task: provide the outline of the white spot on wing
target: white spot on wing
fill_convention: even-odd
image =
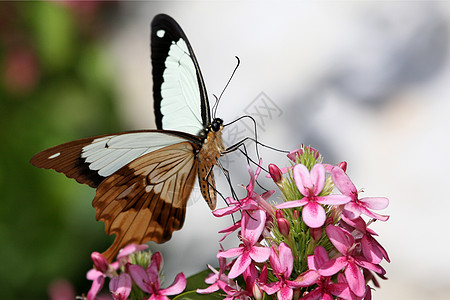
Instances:
[[[56,153],[48,157],[48,159],[52,159],[57,157],[62,153],[59,152],[57,153]]]
[[[158,30],[156,33],[156,34],[159,38],[163,38],[165,34],[165,31],[161,29],[162,30]]]

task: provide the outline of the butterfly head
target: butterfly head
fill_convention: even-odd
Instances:
[[[214,118],[212,122],[205,128],[201,131],[199,135],[202,140],[206,140],[211,133],[213,134],[218,132],[222,130],[223,128],[223,120],[219,118]]]

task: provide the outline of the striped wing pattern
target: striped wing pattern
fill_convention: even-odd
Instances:
[[[182,142],[161,149],[141,157],[121,169],[109,177],[98,186],[96,195],[93,201],[93,205],[97,211],[97,220],[104,221],[106,234],[116,234],[115,241],[104,254],[107,259],[111,260],[120,249],[131,243],[140,244],[152,240],[160,244],[170,239],[173,231],[181,229],[185,216],[186,204],[194,185],[197,172],[197,161],[194,155],[195,146],[188,142]]]

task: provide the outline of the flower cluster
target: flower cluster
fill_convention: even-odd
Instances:
[[[265,295],[272,295],[278,299],[371,299],[372,287],[379,287],[375,274],[384,279],[385,271],[380,265],[382,260],[390,261],[387,252],[375,239],[376,233],[368,226],[375,221],[387,221],[389,217],[371,211],[387,208],[389,200],[383,197],[362,197],[346,173],[347,164],[343,162],[335,166],[322,163],[322,156],[312,147],[303,147],[288,154],[292,166],[281,169],[271,163],[268,168],[270,176],[279,188],[284,201],[276,206],[268,202],[274,191],[269,191],[260,195],[254,191],[255,183],[262,169],[258,166],[255,173],[249,168],[250,182],[247,187],[247,196],[242,199],[226,198],[228,207],[219,209],[213,212],[214,216],[221,217],[241,211],[241,219],[231,226],[220,232],[226,234],[221,240],[233,232],[240,230],[238,234],[241,244],[237,247],[225,250],[221,247],[217,255],[219,262],[219,270],[209,267],[213,272],[205,281],[210,287],[196,290],[202,294],[215,293],[229,299],[263,299]],[[363,219],[364,214],[369,220]]]
[[[163,259],[160,253],[156,252],[152,255],[148,252],[142,251],[147,249],[148,245],[139,245],[131,244],[120,251],[117,257],[117,261],[110,264],[103,255],[97,252],[93,252],[91,256],[94,266],[87,274],[87,278],[92,281],[92,286],[84,300],[94,300],[103,287],[106,278],[110,278],[109,285],[109,289],[113,300],[138,299],[161,300],[169,300],[168,295],[175,295],[180,293],[186,288],[186,279],[184,273],[179,273],[176,277],[174,282],[169,288],[161,289],[160,275],[163,264]]]

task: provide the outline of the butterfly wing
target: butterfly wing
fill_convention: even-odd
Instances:
[[[211,123],[210,111],[207,94],[203,78],[197,61],[191,46],[186,36],[180,26],[170,17],[163,14],[159,14],[153,20],[151,26],[151,50],[153,81],[154,106],[157,128],[167,130],[174,130],[186,132],[197,136],[205,127]]]
[[[189,142],[182,142],[155,151],[140,157],[128,165],[123,167],[105,180],[99,185],[93,204],[97,211],[97,220],[105,221],[105,230],[107,234],[116,234],[115,241],[103,255],[111,261],[120,249],[131,243],[140,244],[152,240],[160,244],[170,239],[173,231],[178,230],[182,227],[184,221],[186,204],[194,185],[197,172],[197,161],[194,154],[196,150],[195,145]]]
[[[198,144],[201,140],[194,136],[177,132],[152,130],[145,131],[134,131],[108,135],[104,135],[77,140],[56,146],[45,150],[35,155],[30,161],[34,166],[46,169],[53,169],[64,174],[69,178],[73,178],[79,182],[95,188],[106,178],[124,166],[136,159],[146,154],[177,143],[188,141]]]

